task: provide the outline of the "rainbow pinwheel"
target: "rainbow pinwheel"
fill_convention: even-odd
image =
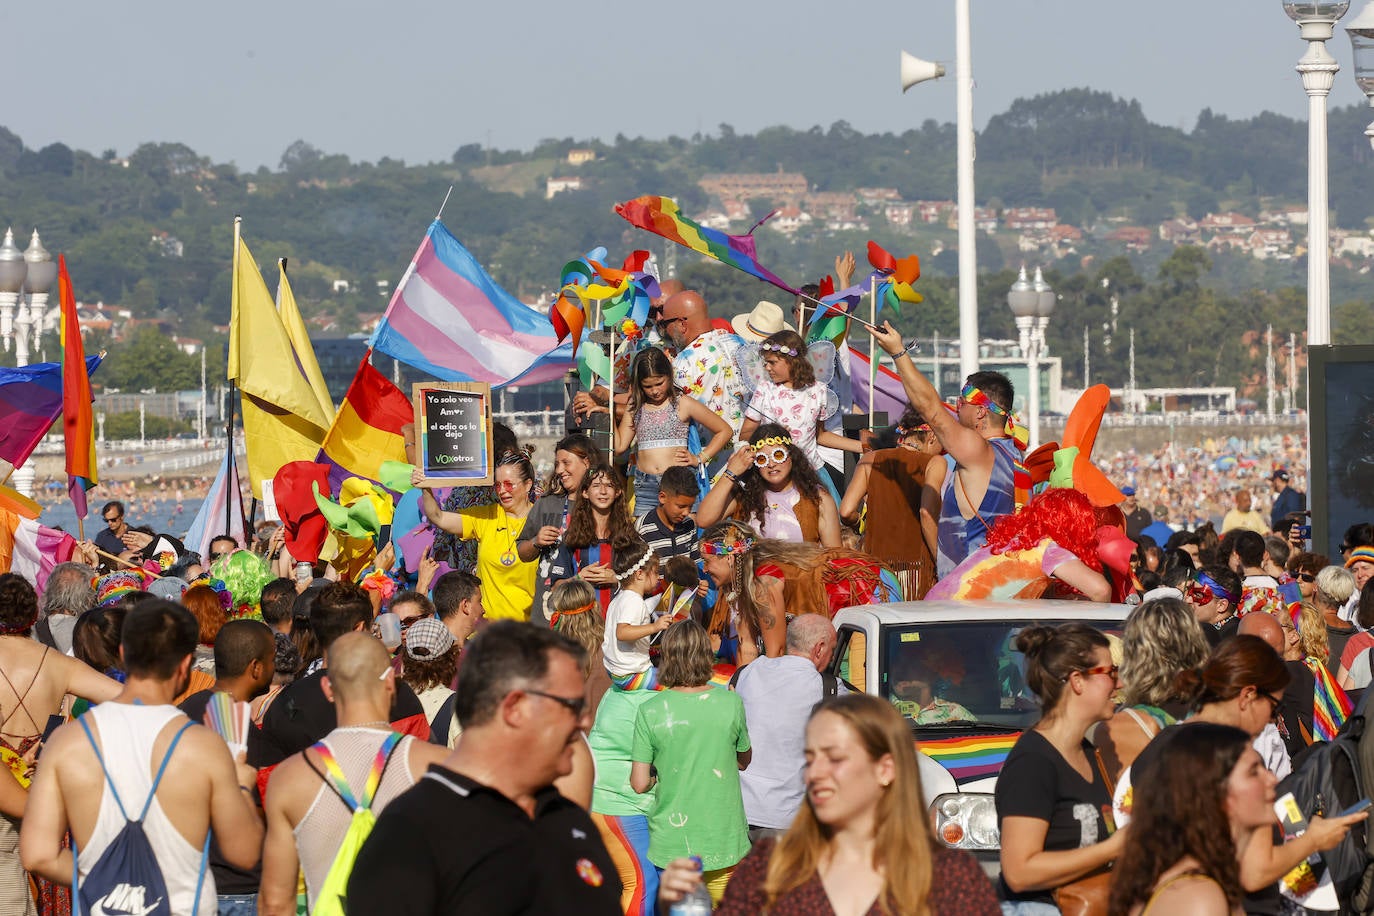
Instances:
[[[921,275],[918,255],[897,259],[875,242],[868,241],[868,260],[878,274],[880,280],[878,289],[879,307],[890,306],[896,311],[900,312],[900,304],[905,303],[915,304],[923,301],[923,296],[911,286]]]

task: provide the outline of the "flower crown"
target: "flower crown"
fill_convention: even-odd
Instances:
[[[766,342],[759,345],[760,351],[771,351],[786,355],[790,357],[795,358],[799,355],[796,349],[779,344]]]
[[[620,574],[616,576],[617,581],[628,581],[642,569],[654,555],[654,553],[651,547],[646,547],[643,556],[632,566]]]
[[[729,531],[719,539],[708,541],[702,541],[700,545],[700,553],[704,556],[727,556],[746,553],[752,549],[755,544],[755,540],[747,536],[743,536],[733,531]]]
[[[751,448],[756,451],[773,446],[789,446],[793,445],[793,441],[790,437],[780,436],[774,436],[759,440],[751,444]]]

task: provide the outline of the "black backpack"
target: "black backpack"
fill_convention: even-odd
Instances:
[[[180,738],[192,723],[188,721],[175,734],[159,767],[144,805],[136,820],[130,818],[116,790],[103,757],[83,715],[79,720],[105,774],[108,787],[126,823],[91,868],[84,881],[78,881],[77,849],[73,843],[73,914],[137,913],[147,916],[173,916],[164,877],[143,825],[159,784]],[[208,862],[209,839],[207,835],[194,897],[197,909]]]
[[[1295,757],[1292,771],[1276,789],[1278,797],[1291,792],[1304,817],[1309,819],[1315,814],[1331,818],[1368,796],[1369,787],[1365,774],[1374,772],[1374,729],[1367,719],[1366,696],[1351,714],[1332,741],[1315,743]],[[1340,844],[1320,854],[1331,876],[1338,898],[1343,902],[1342,913],[1374,913],[1374,832],[1368,831],[1368,821],[1355,825]]]

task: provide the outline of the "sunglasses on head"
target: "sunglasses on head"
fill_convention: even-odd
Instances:
[[[755,466],[759,468],[765,468],[770,464],[781,464],[790,459],[790,451],[784,446],[775,446],[770,449],[756,451],[753,460]]]

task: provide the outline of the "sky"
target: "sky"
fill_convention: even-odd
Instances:
[[[7,88],[0,121],[34,149],[56,141],[95,153],[111,148],[125,156],[142,142],[181,142],[217,162],[276,168],[283,151],[297,138],[355,160],[402,159],[409,163],[447,160],[464,143],[526,150],[543,138],[612,139],[617,133],[655,138],[715,132],[722,122],[742,133],[780,124],[803,129],[844,120],[863,132],[898,131],[954,116],[954,0],[862,0],[853,4],[811,0],[698,0],[692,3],[526,0],[489,3],[401,0],[367,4],[353,0],[245,0],[229,5],[143,0],[128,4],[71,0],[60,5],[12,1],[0,9]],[[1305,119],[1307,102],[1294,67],[1306,46],[1276,0],[972,0],[974,103],[978,127],[1019,97],[1083,85],[1140,101],[1151,121],[1190,130],[1202,108],[1237,118],[1267,110]],[[898,52],[944,62],[952,77],[899,92]],[[1350,44],[1340,25],[1328,47],[1342,66],[1331,97],[1332,106],[1364,102],[1351,75]],[[1354,0],[1351,21],[1366,0]]]

